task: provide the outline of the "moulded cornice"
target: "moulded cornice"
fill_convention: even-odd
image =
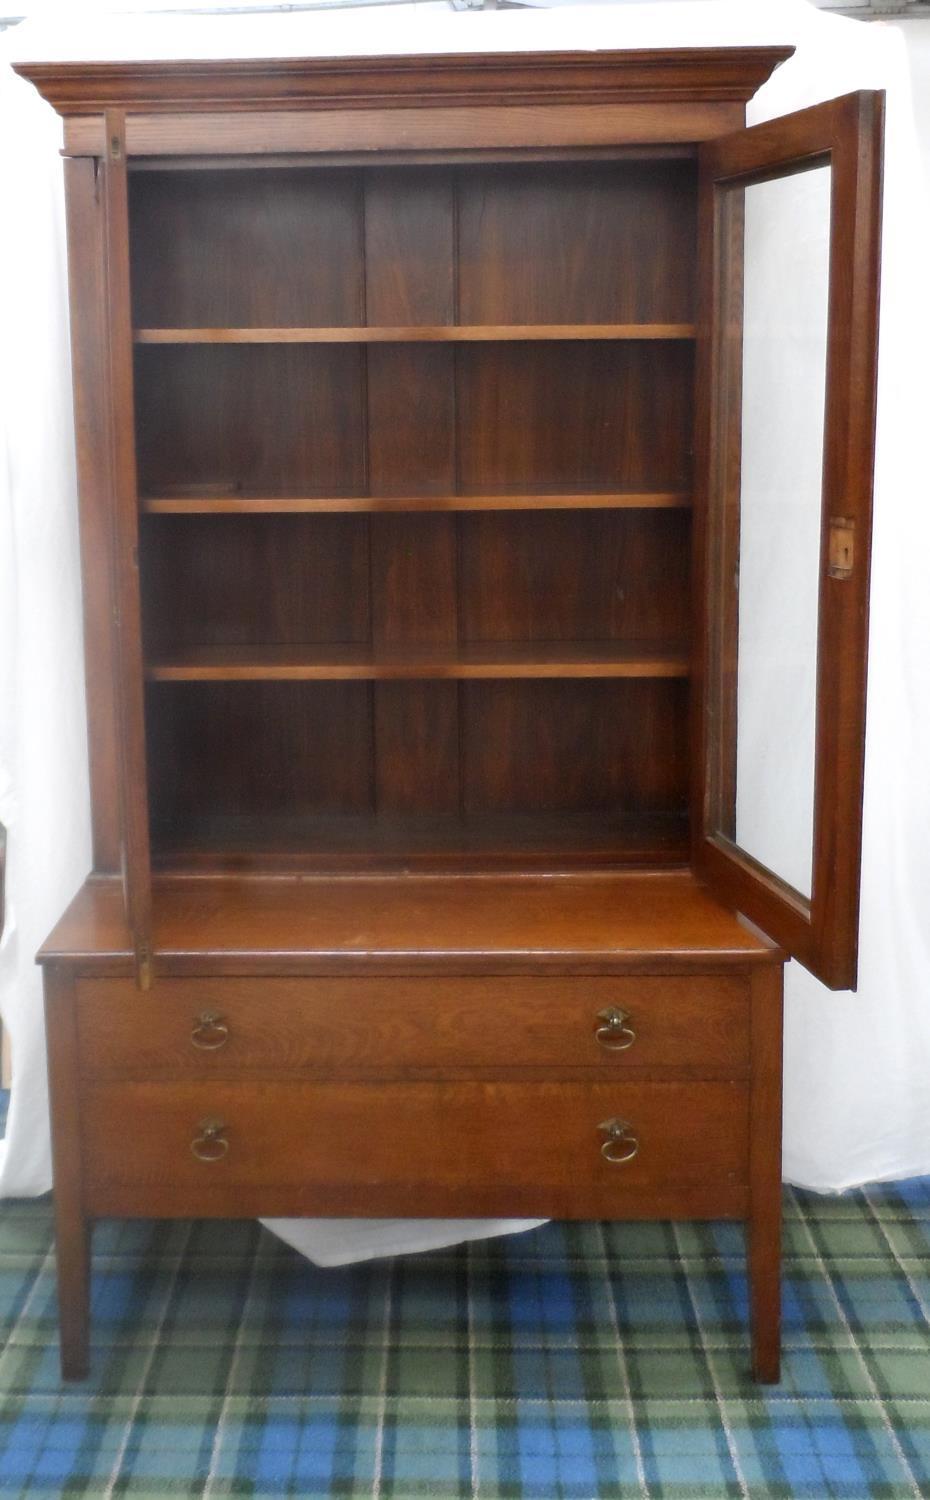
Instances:
[[[616,51],[413,55],[363,57],[59,63],[18,63],[15,68],[63,116],[91,115],[114,108],[143,114],[213,111],[424,108],[440,106],[689,102],[746,102],[794,49],[790,47],[735,47]]]

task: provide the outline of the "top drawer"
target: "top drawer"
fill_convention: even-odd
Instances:
[[[732,975],[584,977],[274,978],[160,979],[144,994],[127,979],[84,979],[77,982],[77,1020],[81,1069],[85,1077],[134,1079],[272,1076],[386,1077],[419,1072],[489,1069],[608,1067],[615,1070],[672,1069],[684,1075],[736,1077],[747,1070],[749,1041],[746,979]]]

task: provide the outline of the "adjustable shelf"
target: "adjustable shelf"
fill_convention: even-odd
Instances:
[[[472,495],[454,495],[285,497],[216,493],[143,496],[140,501],[142,511],[149,514],[195,515],[200,514],[246,514],[383,513],[565,510],[656,509],[689,509],[692,495],[685,491],[612,492]]]
[[[317,681],[457,679],[685,678],[690,673],[687,653],[683,647],[662,643],[600,641],[576,643],[486,643],[458,647],[444,646],[373,650],[370,645],[230,646],[184,649],[147,665],[147,678],[157,682],[208,681]]]
[[[690,340],[696,337],[696,325],[692,323],[624,323],[616,324],[579,323],[575,324],[537,324],[293,327],[140,327],[133,330],[136,344],[289,344],[452,343],[605,340]]]

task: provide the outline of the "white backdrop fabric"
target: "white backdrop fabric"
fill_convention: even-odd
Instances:
[[[930,548],[930,509],[925,467],[926,375],[920,364],[930,329],[925,261],[930,225],[904,42],[896,29],[830,17],[797,0],[661,2],[470,14],[430,5],[347,14],[310,13],[264,17],[89,19],[81,5],[23,25],[0,38],[0,52],[11,58],[281,55],[792,43],[799,49],[750,105],[750,120],[760,120],[864,86],[888,92],[884,258],[859,993],[831,995],[795,964],[787,974],[785,1169],[788,1180],[823,1190],[930,1171],[930,685],[924,659],[930,632],[930,592],[923,577]],[[35,94],[0,62],[0,169],[6,202],[16,206],[0,246],[0,814],[10,831],[7,932],[0,950],[0,1011],[11,1033],[15,1072],[7,1140],[0,1147],[0,1195],[43,1193],[51,1183],[40,983],[32,956],[90,866],[90,849],[80,607],[59,122]],[[291,1221],[269,1224],[318,1263],[332,1264],[525,1227],[532,1221]]]

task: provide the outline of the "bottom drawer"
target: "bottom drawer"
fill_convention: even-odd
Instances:
[[[507,1214],[623,1217],[741,1213],[748,1170],[748,1089],[740,1083],[419,1083],[404,1084],[86,1084],[81,1098],[86,1201],[89,1213],[165,1215],[342,1214],[417,1216]],[[612,1136],[603,1126],[617,1120]]]

